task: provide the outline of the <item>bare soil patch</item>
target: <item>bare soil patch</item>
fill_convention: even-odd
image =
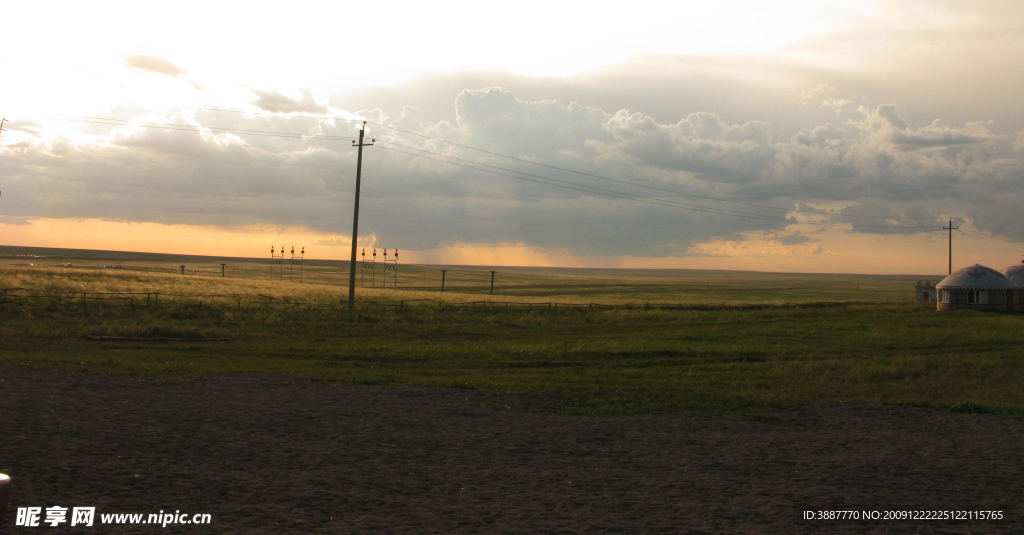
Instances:
[[[95,506],[98,513],[155,513],[161,510],[213,514],[212,526],[96,526],[82,532],[93,533],[485,533],[1022,533],[1021,522],[837,522],[827,526],[796,523],[795,512],[806,509],[1013,509],[1024,496],[1024,422],[998,416],[958,414],[920,408],[848,404],[822,404],[760,420],[729,414],[687,413],[607,418],[571,417],[521,410],[533,400],[449,389],[340,386],[267,375],[236,375],[195,382],[161,383],[79,373],[0,367],[0,470],[11,475],[15,487],[4,524],[14,531],[14,508],[21,506]]]

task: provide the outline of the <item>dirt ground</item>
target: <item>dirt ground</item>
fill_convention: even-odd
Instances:
[[[1,532],[34,533],[34,528],[14,527],[17,506],[96,506],[96,524],[81,533],[804,533],[1024,533],[1024,522],[878,521],[798,522],[802,510],[973,510],[999,508],[1011,517],[1024,495],[1024,422],[988,415],[964,415],[924,409],[856,404],[820,404],[770,420],[709,413],[685,413],[608,418],[566,417],[521,409],[521,398],[487,398],[476,392],[444,389],[341,386],[262,375],[238,375],[185,383],[156,383],[80,373],[0,367],[0,471],[11,475],[14,489]],[[162,510],[212,514],[211,525],[99,525],[101,513],[156,513]],[[65,523],[59,531],[76,532]]]

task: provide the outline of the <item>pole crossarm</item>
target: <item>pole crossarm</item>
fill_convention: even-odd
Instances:
[[[354,311],[356,268],[357,245],[359,210],[361,179],[361,169],[363,149],[364,146],[372,146],[376,140],[372,138],[370,143],[364,143],[364,138],[366,127],[366,121],[364,121],[359,132],[358,144],[355,140],[351,146],[358,147],[355,194],[354,198],[353,221],[353,229],[351,239],[352,245],[351,250],[349,288],[348,307],[349,311]]]

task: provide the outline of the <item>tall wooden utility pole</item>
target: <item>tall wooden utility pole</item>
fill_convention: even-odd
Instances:
[[[361,167],[363,148],[365,146],[372,146],[376,140],[372,139],[370,144],[364,144],[364,135],[366,127],[366,121],[364,121],[359,133],[358,145],[354,140],[352,145],[358,147],[356,181],[356,185],[354,201],[354,216],[352,236],[352,243],[350,263],[350,277],[349,286],[348,309],[354,311],[356,268],[357,240],[358,232],[359,206],[361,179]]]
[[[949,230],[949,261],[948,274],[951,274],[951,244],[952,230],[959,229],[959,226],[952,226],[952,220],[950,216],[948,226],[943,227],[944,230]]]

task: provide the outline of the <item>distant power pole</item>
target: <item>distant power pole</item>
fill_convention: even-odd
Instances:
[[[352,145],[358,147],[356,183],[354,202],[354,207],[351,256],[350,261],[350,277],[348,307],[350,311],[354,310],[357,244],[361,174],[362,150],[364,146],[372,146],[376,140],[372,139],[370,144],[364,144],[364,137],[366,126],[366,121],[364,121],[359,133],[358,145],[354,140]]]
[[[952,230],[959,229],[959,226],[952,226],[952,220],[950,216],[948,226],[943,227],[944,230],[949,230],[949,259],[948,274],[951,274],[951,244]]]
[[[447,270],[442,269],[444,270],[441,270],[442,274],[441,289],[441,293],[445,292],[444,291],[445,283],[445,275]]]
[[[490,294],[493,295],[494,285],[494,278],[496,271],[492,270],[490,271],[491,275]]]

